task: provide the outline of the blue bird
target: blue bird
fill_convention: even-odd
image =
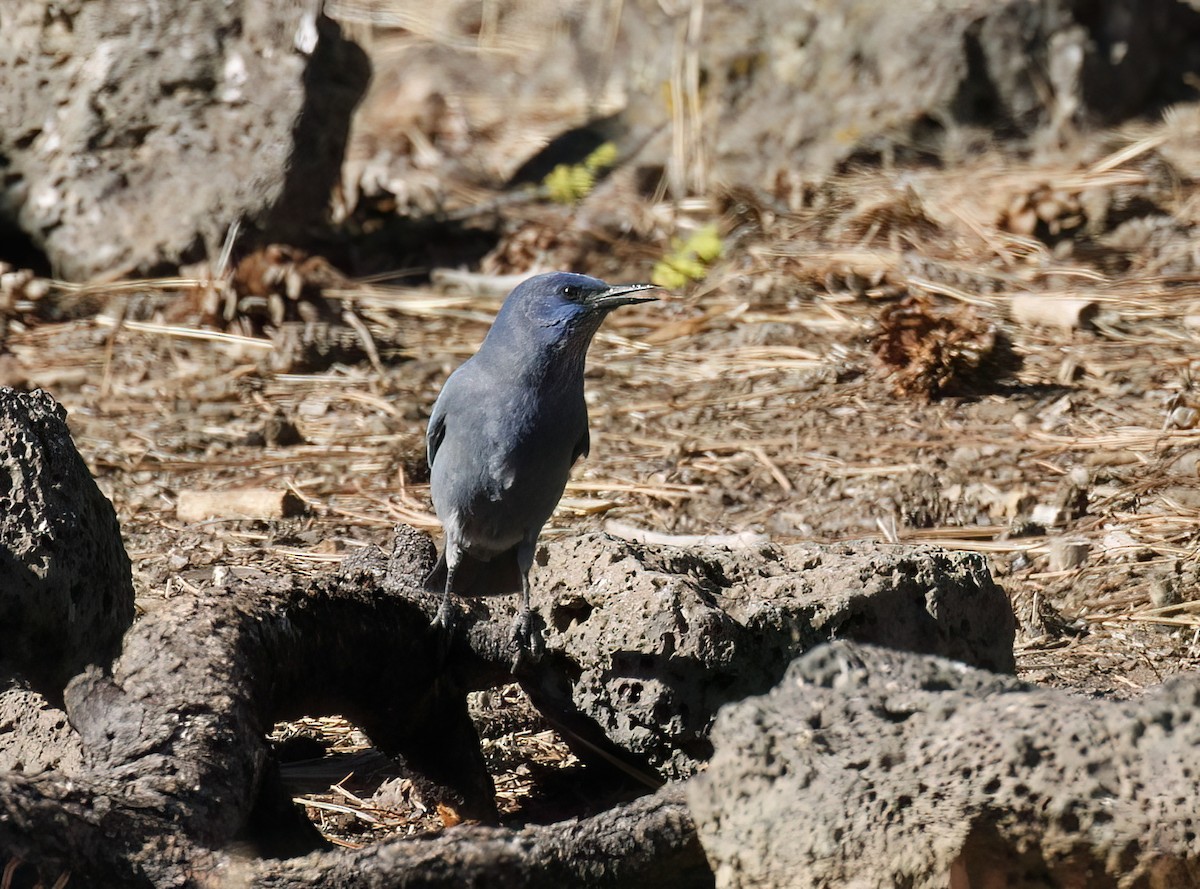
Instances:
[[[447,645],[456,619],[450,594],[469,596],[521,592],[520,609],[511,634],[518,662],[523,654],[539,657],[544,643],[532,627],[529,577],[539,533],[562,496],[573,463],[589,453],[588,415],[583,391],[586,352],[603,319],[616,307],[654,300],[641,294],[656,287],[652,284],[612,285],[584,275],[558,272],[532,276],[509,294],[478,352],[449,376],[434,405],[427,430],[427,449],[433,506],[444,527],[445,543],[441,557],[426,581],[426,588],[444,593],[434,625],[440,628]]]

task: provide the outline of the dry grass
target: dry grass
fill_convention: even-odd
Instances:
[[[294,801],[302,806],[324,837],[337,844],[356,849],[384,835],[399,833],[406,835],[435,832],[461,822],[457,812],[436,800],[423,799],[410,780],[400,777],[392,762],[373,748],[369,738],[341,716],[330,716],[277,724],[270,739],[284,750],[299,739],[307,740],[314,755],[307,758],[288,757],[282,768],[283,781],[294,791]],[[537,805],[538,784],[536,772],[577,768],[578,761],[555,732],[538,724],[527,699],[516,684],[488,693],[487,709],[509,708],[522,716],[502,727],[484,722],[483,755],[496,780],[496,804],[502,819],[512,823],[525,819],[530,808]]]

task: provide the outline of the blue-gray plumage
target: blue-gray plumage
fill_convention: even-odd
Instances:
[[[606,315],[616,307],[654,299],[640,295],[654,284],[612,285],[591,277],[561,272],[535,276],[521,283],[508,296],[478,352],[450,375],[432,409],[427,436],[432,501],[445,530],[445,550],[425,584],[444,593],[436,622],[448,636],[454,622],[450,593],[470,596],[522,591],[521,604],[513,635],[518,652],[535,652],[541,640],[532,630],[528,578],[539,533],[562,496],[573,462],[589,453],[588,417],[584,394],[584,370],[587,348]]]

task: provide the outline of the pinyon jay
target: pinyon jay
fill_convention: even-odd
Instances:
[[[562,495],[573,463],[589,452],[588,416],[584,395],[585,358],[591,339],[609,312],[620,306],[653,300],[643,294],[655,284],[612,285],[584,275],[557,272],[535,276],[518,285],[505,301],[478,352],[449,376],[433,407],[426,436],[432,500],[445,532],[444,552],[426,581],[427,588],[444,593],[434,625],[449,639],[456,617],[450,594],[469,596],[521,592],[520,610],[511,631],[517,661],[525,654],[538,657],[544,644],[531,623],[529,575],[539,534]]]

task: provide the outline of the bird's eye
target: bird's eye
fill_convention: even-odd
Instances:
[[[561,293],[563,297],[569,300],[574,300],[578,298],[580,294],[579,288],[571,285],[566,285],[561,288]]]

